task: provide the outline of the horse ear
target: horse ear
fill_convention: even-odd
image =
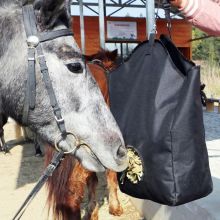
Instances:
[[[70,16],[71,14],[71,0],[65,0],[65,4],[66,10]]]
[[[43,4],[43,0],[35,0],[33,4],[35,10],[40,10],[40,8],[41,8]]]
[[[109,58],[114,61],[117,57],[118,55],[118,49],[116,49],[112,51],[109,53]]]
[[[63,22],[66,23],[67,27],[71,28],[70,27],[72,26],[71,11],[71,4],[72,0],[65,0],[65,12],[64,19],[65,19],[67,20]]]

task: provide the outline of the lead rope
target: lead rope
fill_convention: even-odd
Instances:
[[[35,186],[26,198],[25,200],[15,215],[12,220],[19,220],[22,216],[26,210],[28,206],[31,202],[42,187],[44,184],[53,173],[54,171],[58,166],[63,159],[64,157],[64,152],[60,151],[59,152],[55,152],[55,153],[50,163],[45,170]]]

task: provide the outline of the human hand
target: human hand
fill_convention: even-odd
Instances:
[[[185,7],[185,6],[187,2],[187,0],[170,0],[170,3],[174,6],[179,7],[177,8],[181,8]]]

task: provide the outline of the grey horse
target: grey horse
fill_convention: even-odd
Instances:
[[[42,45],[54,90],[65,121],[66,129],[79,137],[83,142],[87,143],[91,150],[96,156],[95,158],[86,147],[79,147],[73,156],[76,156],[85,168],[94,171],[103,171],[107,168],[117,171],[123,171],[127,166],[127,158],[125,145],[120,131],[110,111],[106,105],[99,89],[89,70],[84,64],[81,53],[75,41],[72,36],[66,36],[42,43]],[[27,50],[26,37],[22,17],[21,4],[21,0],[0,0],[0,106],[0,113],[11,117],[23,126],[22,117],[27,79]],[[57,135],[59,130],[52,111],[47,93],[40,71],[39,64],[36,62],[36,75],[37,79],[36,90],[36,98],[35,109],[30,111],[28,117],[27,126],[41,138],[44,142],[54,146]],[[69,1],[65,0],[39,0],[35,2],[35,13],[37,17],[38,25],[38,29],[42,31],[55,30],[65,27],[70,27],[70,14],[68,9]],[[74,141],[68,136],[66,139],[60,142],[60,146],[64,151],[68,151],[74,148]],[[82,65],[82,72],[77,72],[70,65],[77,62]]]

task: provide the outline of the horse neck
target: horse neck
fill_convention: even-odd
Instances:
[[[22,21],[22,17],[21,10],[17,8],[13,8],[11,4],[6,7],[0,8],[0,40],[1,38],[0,45],[0,92],[2,99],[2,103],[4,111],[8,110],[7,115],[14,116],[16,115],[10,115],[15,109],[19,115],[20,114],[19,110],[21,110],[21,105],[23,95],[25,86],[25,80],[24,78],[26,69],[26,65],[25,60],[27,52],[24,48],[26,48],[25,38],[25,34],[23,30]],[[14,106],[17,106],[16,110]]]

